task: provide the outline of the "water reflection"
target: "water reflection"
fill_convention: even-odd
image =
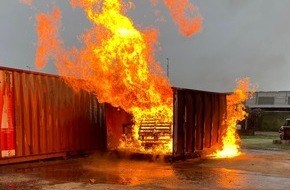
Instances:
[[[217,175],[217,179],[216,180],[217,184],[218,184],[222,187],[226,188],[227,189],[234,189],[241,186],[245,186],[243,184],[243,178],[241,178],[239,177],[240,173],[240,171],[227,169],[225,168],[219,168],[215,170],[218,170],[219,175]]]
[[[96,173],[106,173],[110,177],[106,179],[106,183],[114,183],[118,184],[134,186],[142,184],[147,184],[157,179],[162,179],[171,178],[175,176],[174,171],[170,165],[165,163],[157,162],[140,161],[124,160],[96,160],[96,161],[86,165],[85,164],[83,168],[93,174],[93,177],[97,178],[101,177]],[[111,178],[113,175],[116,178]]]
[[[33,177],[38,177],[49,181],[54,184],[69,182],[82,182],[89,183],[92,178],[94,183],[107,184],[112,184],[132,186],[152,184],[159,180],[160,180],[159,185],[166,187],[168,183],[162,180],[173,179],[176,175],[170,163],[161,162],[141,161],[122,159],[117,159],[105,157],[100,157],[96,156],[96,157],[72,159],[63,161],[49,162],[51,164],[44,164],[36,163],[31,165],[29,164],[24,164],[21,166],[15,168],[15,172],[29,175]]]
[[[203,165],[207,165],[211,161],[207,161],[206,160],[207,164],[204,164],[193,163],[190,161],[186,162],[184,162],[180,164],[174,164],[174,170],[176,171],[177,177],[181,180],[185,179],[186,180],[191,182],[191,184],[197,188],[207,187],[211,187],[214,189],[236,189],[242,187],[246,187],[248,186],[247,182],[249,174],[245,175],[241,171],[237,170],[228,169],[221,167],[208,167]]]
[[[15,168],[16,172],[25,174],[42,179],[47,180],[52,184],[71,182],[91,183],[92,178],[94,184],[110,184],[126,186],[151,187],[171,189],[199,189],[234,189],[247,188],[257,182],[253,179],[257,176],[237,170],[227,169],[218,164],[222,161],[220,160],[202,160],[197,162],[193,160],[181,161],[172,163],[160,162],[141,161],[109,158],[105,157],[91,157],[87,158],[81,158],[55,162],[48,162],[48,164],[22,165],[24,166]],[[230,160],[226,160],[225,162],[230,162]],[[215,164],[215,167],[210,166]]]

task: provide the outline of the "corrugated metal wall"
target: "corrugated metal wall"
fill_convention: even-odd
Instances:
[[[188,155],[193,155],[200,151],[203,151],[221,143],[221,135],[225,128],[223,123],[226,112],[226,94],[192,90],[185,89],[173,88],[174,93],[173,128],[173,155],[174,159],[182,158]],[[121,109],[106,105],[106,117],[108,133],[108,142],[115,146],[108,146],[109,149],[115,148],[122,134],[122,129],[125,124],[132,122],[132,116]]]
[[[15,139],[6,134],[6,140],[0,138],[0,142],[11,142],[11,139],[15,142],[15,155],[11,154],[5,157],[25,157],[29,160],[31,156],[63,152],[98,149],[106,149],[106,130],[104,109],[104,105],[98,103],[96,97],[84,91],[74,92],[60,77],[18,70],[10,70],[6,68],[0,70],[5,77],[12,77],[13,98],[14,128],[10,127],[13,132],[14,129]],[[1,161],[5,155],[2,155]]]
[[[22,161],[48,157],[53,154],[87,150],[103,150],[107,148],[107,128],[112,130],[110,132],[117,134],[112,128],[118,124],[118,141],[121,134],[123,123],[131,120],[131,116],[117,109],[107,105],[105,111],[105,105],[98,103],[95,96],[85,91],[75,92],[59,77],[56,76],[5,68],[0,68],[0,148],[1,152],[0,157],[0,164],[18,161]],[[226,94],[216,93],[174,88],[174,106],[173,153],[173,157],[189,155],[197,151],[210,148],[221,141],[221,134],[224,128],[222,122],[226,112]],[[106,121],[109,122],[107,126]]]
[[[197,151],[202,150],[213,147],[221,142],[221,134],[225,126],[223,124],[223,119],[226,113],[226,94],[219,93],[215,93],[192,90],[184,89],[180,89],[174,88],[174,124],[173,153],[173,157],[181,157],[193,154]]]

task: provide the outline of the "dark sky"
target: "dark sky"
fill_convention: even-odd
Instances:
[[[197,5],[203,18],[203,31],[191,37],[185,37],[178,32],[178,26],[173,22],[167,9],[160,3],[155,7],[150,4],[150,0],[135,0],[135,9],[127,12],[134,20],[137,27],[157,27],[160,33],[159,38],[160,42],[156,58],[165,70],[168,57],[170,68],[169,75],[173,86],[195,89],[221,92],[230,91],[234,88],[236,78],[250,77],[253,84],[258,86],[258,90],[275,90],[280,91],[285,90],[290,91],[290,19],[290,0],[190,0],[193,4]],[[66,46],[80,46],[77,37],[90,25],[80,8],[73,10],[67,0],[35,0],[31,7],[16,0],[1,0],[0,7],[0,65],[15,68],[36,70],[34,63],[37,40],[35,14],[42,12],[49,13],[54,5],[59,6],[63,14],[61,34],[64,39]],[[57,73],[52,63],[40,72]]]

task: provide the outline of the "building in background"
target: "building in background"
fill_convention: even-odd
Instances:
[[[262,109],[266,111],[290,111],[290,91],[259,91],[261,92],[257,92],[254,94],[252,99],[247,100],[246,104],[249,108],[253,109],[258,108]]]
[[[260,121],[253,121],[252,126],[255,130],[272,131],[278,131],[280,127],[284,122],[286,118],[290,118],[290,91],[261,91],[255,93],[251,99],[247,100],[245,104],[249,108],[249,112],[248,127],[249,125],[249,119],[256,120]],[[259,115],[261,117],[258,119]]]

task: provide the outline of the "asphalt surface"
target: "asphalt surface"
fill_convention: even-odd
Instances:
[[[120,158],[106,155],[101,156],[97,154],[87,156],[72,158],[33,162],[0,166],[0,190],[5,189],[13,190],[38,189],[194,189],[198,190],[209,189],[267,189],[271,190],[280,189],[289,189],[290,185],[290,153],[277,151],[248,151],[240,156],[232,159],[221,159],[197,158],[184,161],[171,162],[167,162],[160,160],[141,160]]]

